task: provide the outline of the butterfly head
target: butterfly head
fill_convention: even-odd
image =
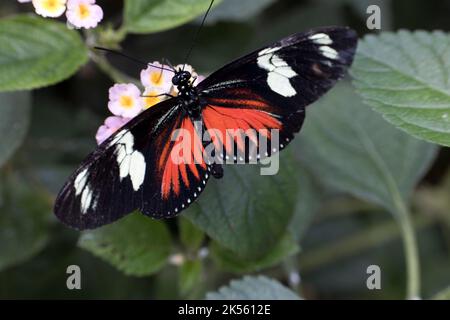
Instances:
[[[173,77],[172,80],[173,85],[177,86],[177,87],[185,85],[185,86],[190,85],[191,73],[187,71],[179,70],[181,71],[177,71]]]
[[[191,109],[187,106],[195,105],[198,100],[198,94],[193,84],[196,79],[192,79],[192,74],[188,71],[182,70],[178,70],[173,77],[172,80],[173,85],[178,89],[178,94],[184,101],[188,109]]]

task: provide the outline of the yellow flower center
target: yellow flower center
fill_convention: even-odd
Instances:
[[[124,95],[125,96],[121,96],[119,102],[122,107],[128,109],[133,107],[134,106],[134,102],[132,97]]]
[[[163,78],[162,73],[158,71],[159,72],[151,72],[150,77],[150,82],[157,86],[160,86],[163,82]]]
[[[161,97],[157,97],[158,93],[153,91],[150,92],[145,94],[144,102],[145,102],[144,110],[145,110],[158,103],[162,101]]]
[[[80,4],[78,7],[78,13],[80,18],[83,19],[88,18],[90,15],[89,7],[88,6],[84,4]]]
[[[59,10],[61,4],[59,0],[44,0],[42,4],[43,8],[45,8],[45,10],[52,12]]]
[[[36,13],[42,16],[47,17],[58,17],[63,14],[66,9],[66,0],[32,0],[32,3],[36,11]]]

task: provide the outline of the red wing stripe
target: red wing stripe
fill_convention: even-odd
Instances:
[[[187,117],[182,121],[179,129],[183,129],[182,130],[174,143],[168,142],[163,149],[158,163],[163,170],[161,189],[162,198],[167,199],[172,191],[177,197],[180,193],[182,184],[188,189],[191,184],[189,178],[188,169],[198,181],[200,176],[198,165],[206,170],[206,164],[203,160],[203,146],[200,138],[191,120]],[[185,134],[190,136],[183,136]]]
[[[219,122],[222,117],[222,121],[220,125],[220,130],[223,138],[225,138],[225,146],[227,153],[233,153],[232,146],[232,140],[236,141],[239,149],[243,152],[245,147],[245,143],[243,139],[242,133],[236,132],[236,130],[243,128],[239,126],[239,122],[245,122],[245,119],[236,119],[236,118],[226,114],[224,114],[219,110],[222,108],[215,106],[210,106],[218,115],[214,115],[217,121],[215,121],[216,127],[219,126]],[[234,137],[231,133],[230,130],[235,132]],[[248,124],[244,128],[250,128]],[[208,124],[204,123],[206,124],[208,128]]]
[[[161,190],[162,196],[164,199],[167,198],[170,192],[171,188],[171,173],[172,167],[169,163],[169,161],[167,161],[167,163],[165,166],[164,172],[162,180]]]
[[[213,132],[223,145],[227,142],[226,149],[227,151],[231,147],[231,143],[229,143],[229,138],[226,138],[227,130],[226,131],[225,121],[216,110],[210,107],[206,107],[203,111],[203,118],[208,129],[214,130],[219,132]],[[221,149],[216,151],[221,152]]]
[[[251,129],[255,130],[265,137],[270,138],[270,129],[281,129],[282,123],[277,119],[266,112],[256,109],[234,108],[230,108],[213,105],[208,105],[203,111],[203,118],[206,126],[212,137],[216,138],[217,134],[213,130],[218,130],[221,134],[221,140],[226,139],[220,143],[225,144],[226,153],[232,153],[232,142],[235,141],[239,149],[243,151],[245,147],[245,142],[244,137],[245,135],[257,145],[258,143],[256,133],[248,135],[245,131]],[[237,130],[240,129],[240,133],[235,131],[233,135],[231,134],[229,130]],[[218,143],[215,143],[215,147],[219,149]]]
[[[171,185],[173,186],[173,190],[175,194],[179,194],[180,187],[179,172],[177,165],[173,164],[173,163],[169,165],[173,168],[171,168]],[[182,163],[181,165],[183,165]]]
[[[189,187],[190,183],[189,182],[187,171],[187,168],[185,164],[180,164],[179,166],[182,179],[186,187]]]
[[[192,138],[190,149],[192,150],[195,160],[196,163],[201,165],[204,168],[206,168],[206,165],[203,160],[203,149],[202,144],[197,132],[194,127],[192,122],[190,119],[186,118],[183,123],[183,129],[187,130]]]

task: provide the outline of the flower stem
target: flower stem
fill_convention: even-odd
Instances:
[[[420,299],[420,268],[417,242],[414,229],[411,218],[411,214],[401,198],[396,198],[395,205],[397,210],[399,223],[405,254],[407,273],[407,278],[406,299]]]
[[[420,299],[420,268],[419,264],[417,242],[415,236],[413,225],[411,221],[411,215],[404,201],[397,184],[391,172],[368,135],[362,128],[358,127],[361,141],[385,181],[387,189],[390,193],[392,202],[388,207],[394,214],[394,216],[399,223],[403,243],[405,251],[405,255],[407,272],[407,292],[406,299]]]
[[[139,82],[135,79],[126,75],[111,65],[107,59],[103,56],[92,51],[91,52],[91,58],[94,63],[98,66],[100,70],[110,77],[114,82],[119,83],[133,83],[139,85]]]

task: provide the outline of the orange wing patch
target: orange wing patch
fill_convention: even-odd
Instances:
[[[203,159],[203,147],[202,142],[190,118],[186,117],[181,123],[180,128],[171,134],[172,142],[164,146],[158,163],[162,176],[161,194],[163,199],[167,199],[172,191],[176,196],[179,196],[182,184],[187,188],[191,185],[189,172],[195,180],[200,180],[199,168],[206,169],[206,164]]]
[[[245,144],[245,135],[253,142],[257,145],[256,131],[270,139],[270,129],[281,129],[282,123],[269,113],[258,109],[234,108],[230,108],[213,105],[209,105],[203,109],[203,119],[213,142],[217,150],[220,150],[221,145],[224,145],[227,153],[233,153],[233,143],[234,141],[240,150],[244,152]],[[260,102],[256,101],[247,101],[241,100],[242,106],[246,106]]]

